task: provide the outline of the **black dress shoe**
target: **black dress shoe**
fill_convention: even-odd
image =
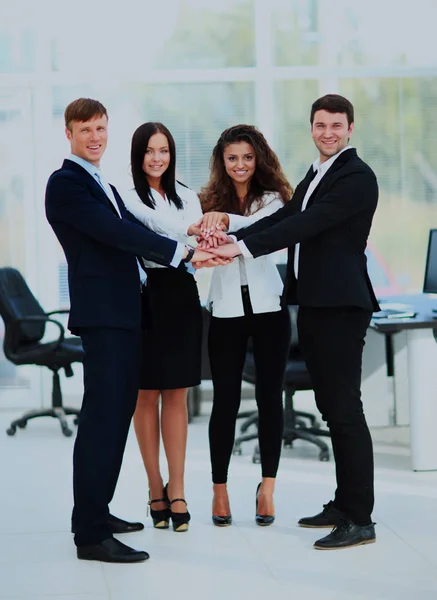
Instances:
[[[333,506],[332,502],[327,503],[329,504],[324,504],[323,511],[311,517],[304,517],[298,520],[298,525],[302,527],[315,528],[332,528],[340,523],[341,519],[345,517],[344,513],[340,511]]]
[[[129,522],[110,514],[108,519],[108,523],[110,530],[112,534],[120,534],[133,532],[140,531],[144,529],[144,525],[139,522]]]
[[[115,534],[120,534],[133,532],[140,531],[144,529],[144,525],[139,522],[129,522],[110,514],[107,521],[110,533]],[[72,521],[71,531],[74,535],[77,531],[76,526]]]
[[[97,544],[77,547],[77,555],[78,559],[87,560],[94,560],[113,563],[131,563],[144,561],[149,558],[149,554],[144,551],[138,551],[126,545],[114,538],[108,538]]]
[[[376,540],[375,531],[374,527],[375,523],[363,526],[354,524],[350,519],[342,519],[338,525],[327,536],[316,541],[313,547],[320,550],[331,550],[347,548],[365,544],[374,543]]]

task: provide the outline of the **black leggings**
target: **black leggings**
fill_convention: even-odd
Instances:
[[[245,317],[221,318],[212,317],[209,330],[208,346],[214,391],[213,406],[209,426],[209,435],[213,482],[217,484],[226,483],[235,436],[236,421],[241,399],[242,374],[249,338],[252,337],[256,376],[255,394],[259,413],[259,438],[262,472],[263,477],[276,477],[280,457],[283,431],[283,409],[282,398],[284,374],[289,350],[290,338],[290,322],[288,308],[273,312],[253,314],[246,285],[242,288]]]

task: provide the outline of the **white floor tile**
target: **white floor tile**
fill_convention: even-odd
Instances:
[[[139,565],[110,565],[77,560],[69,527],[72,501],[71,480],[71,458],[74,438],[66,439],[51,420],[43,420],[32,424],[12,438],[1,434],[14,415],[0,412],[0,469],[2,476],[0,496],[0,600],[159,600],[174,597],[178,600],[240,600],[245,597],[251,600],[265,600],[271,597],[342,600],[435,600],[437,596],[437,473],[413,473],[409,468],[409,457],[404,448],[378,442],[376,457],[376,501],[374,519],[377,523],[377,543],[344,551],[322,552],[312,549],[313,542],[328,531],[298,528],[296,524],[298,518],[316,513],[334,494],[335,474],[333,462],[320,463],[317,449],[301,442],[283,452],[275,495],[276,521],[272,527],[260,528],[254,523],[256,486],[260,480],[260,466],[251,462],[253,443],[243,445],[243,455],[232,457],[229,486],[234,525],[228,528],[213,527],[211,520],[211,486],[206,415],[196,419],[189,429],[186,489],[192,520],[187,534],[153,530],[151,518],[146,519],[147,483],[134,435],[130,435],[112,512],[127,519],[145,520],[145,531],[121,537],[125,543],[150,552],[151,559]]]

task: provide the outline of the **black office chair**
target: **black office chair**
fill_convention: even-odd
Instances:
[[[45,313],[27,285],[21,274],[14,268],[0,268],[0,315],[5,323],[4,352],[7,359],[16,365],[36,365],[48,367],[53,373],[52,404],[51,408],[28,411],[19,418],[11,422],[10,426],[7,430],[7,434],[11,436],[15,434],[17,428],[25,428],[29,420],[41,416],[51,416],[59,420],[63,434],[68,437],[73,433],[68,424],[66,415],[76,415],[75,424],[80,413],[80,409],[63,407],[59,371],[62,367],[67,377],[73,376],[73,371],[71,365],[75,362],[82,362],[84,352],[79,338],[72,337],[64,338],[65,330],[62,323],[50,317],[55,314],[67,313],[70,311],[62,310]],[[45,343],[41,341],[44,336],[47,323],[53,323],[59,328],[59,335],[57,340]]]
[[[302,411],[295,411],[294,406],[294,395],[296,391],[312,390],[312,384],[304,361],[300,353],[297,333],[296,320],[297,311],[295,307],[289,307],[292,324],[292,340],[284,378],[284,426],[283,439],[285,447],[291,447],[295,439],[302,439],[314,444],[320,448],[319,459],[323,461],[328,461],[330,457],[328,445],[317,437],[319,436],[330,436],[329,432],[320,428],[316,418],[313,414]],[[235,439],[233,454],[242,455],[241,443],[258,438],[258,412],[254,411],[243,423],[240,428],[242,435]],[[254,384],[256,379],[253,354],[250,350],[247,354],[243,374],[243,379]],[[260,463],[259,445],[256,445],[252,459],[253,463]],[[251,426],[257,430],[251,433],[246,433]]]

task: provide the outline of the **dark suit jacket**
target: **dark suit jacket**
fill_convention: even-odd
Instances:
[[[45,204],[47,218],[64,250],[68,265],[68,277],[71,306],[68,326],[73,333],[80,327],[134,328],[140,324],[140,282],[136,254],[164,265],[169,265],[174,255],[177,242],[158,235],[147,229],[127,211],[116,189],[111,185],[122,216],[121,220],[111,202],[97,181],[84,169],[76,163],[67,159],[60,168],[50,176],[47,186]]]
[[[306,210],[301,212],[302,203],[313,176],[312,166],[302,182],[298,185],[292,198],[281,210],[236,233],[238,239],[243,239],[250,252],[256,257],[287,247],[289,251],[286,283],[284,295],[287,303],[315,307],[334,307],[353,306],[374,311],[379,309],[367,271],[365,250],[378,198],[378,187],[375,175],[368,165],[361,160],[354,149],[348,149],[338,156],[310,197]],[[300,243],[298,282],[293,272],[295,243]]]

